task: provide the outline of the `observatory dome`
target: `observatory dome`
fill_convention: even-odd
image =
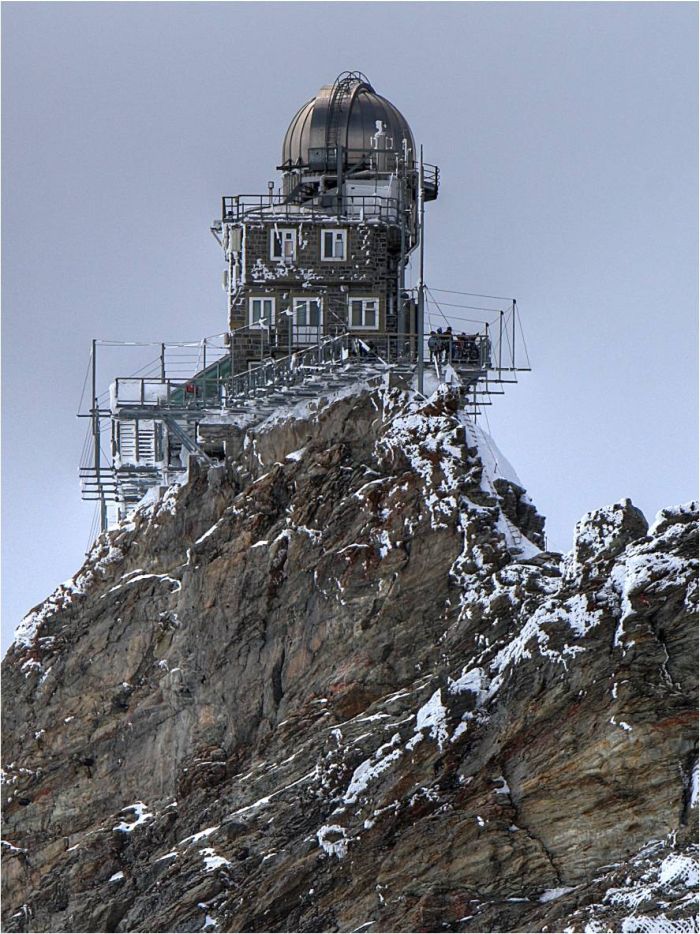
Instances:
[[[331,168],[335,163],[337,146],[343,147],[344,165],[351,166],[361,163],[369,150],[377,147],[375,137],[379,128],[386,134],[381,146],[384,151],[402,153],[404,138],[410,150],[408,157],[409,164],[414,162],[415,144],[411,130],[405,118],[391,102],[376,92],[366,77],[361,72],[344,72],[330,85],[323,86],[315,97],[305,103],[293,117],[284,139],[281,168],[288,170],[299,166],[314,169]]]

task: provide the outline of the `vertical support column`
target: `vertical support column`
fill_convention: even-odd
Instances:
[[[165,344],[161,342],[160,359],[160,369],[161,381],[165,382],[166,374],[165,349]]]
[[[100,510],[100,533],[107,530],[107,514],[105,496],[102,483],[101,472],[100,429],[100,421],[99,404],[97,396],[97,370],[96,353],[97,341],[93,338],[92,345],[92,412],[93,452],[93,463],[99,496]]]
[[[398,342],[399,346],[403,352],[410,326],[407,320],[407,311],[403,302],[403,294],[405,290],[405,264],[406,242],[406,221],[404,211],[404,191],[406,180],[406,142],[404,139],[404,159],[401,173],[397,172],[399,184],[397,208],[400,231],[400,251],[397,280],[397,329],[399,337]]]
[[[237,256],[237,251],[234,252],[233,246],[231,241],[232,235],[232,228],[229,228],[228,245],[228,253],[227,257],[228,263],[228,277],[227,281],[228,293],[227,297],[228,311],[228,327],[232,328],[233,315],[234,311],[234,297],[237,284],[236,266],[234,256]]]
[[[516,329],[516,301],[514,298],[512,301],[512,369],[515,370],[515,351]]]
[[[342,192],[343,178],[343,147],[337,142],[336,149],[336,173],[337,195],[337,215],[339,219],[342,215],[343,211],[343,196]]]
[[[424,225],[425,215],[423,149],[421,144],[420,155],[418,203],[419,211],[420,252],[417,329],[417,390],[422,394],[424,390],[424,318],[425,296],[424,267]]]
[[[227,395],[227,403],[230,405],[233,394],[234,380],[234,330],[229,330],[229,355],[230,375],[229,379],[230,391]]]
[[[504,314],[503,310],[500,310],[499,315],[499,341],[498,360],[499,382],[502,378],[502,353],[503,331],[503,324]]]

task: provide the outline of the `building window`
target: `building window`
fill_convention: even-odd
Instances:
[[[294,299],[294,312],[295,322],[298,326],[318,328],[322,323],[321,301],[317,298],[311,299]]]
[[[379,303],[377,298],[359,299],[352,298],[349,303],[349,327],[352,329],[360,329],[377,330],[379,325]]]
[[[321,231],[321,259],[324,261],[344,261],[347,257],[347,230],[328,229]]]
[[[248,323],[250,327],[268,328],[274,323],[275,305],[275,300],[272,298],[250,298],[249,303],[249,310]]]
[[[320,338],[323,332],[323,308],[320,298],[306,298],[304,299],[295,299],[293,303],[293,334],[295,343],[304,344],[316,343]]]
[[[270,230],[270,259],[285,262],[289,262],[294,260],[296,256],[296,245],[297,233],[295,229],[284,229],[274,228]]]

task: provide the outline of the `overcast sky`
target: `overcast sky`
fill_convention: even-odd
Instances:
[[[488,411],[491,431],[547,519],[550,548],[568,549],[574,523],[586,511],[628,495],[651,518],[658,509],[696,496],[697,130],[697,6],[693,3],[5,3],[3,7],[2,106],[3,134],[3,645],[23,614],[80,567],[93,513],[80,499],[76,473],[86,424],[75,419],[91,339],[190,340],[225,329],[221,254],[209,231],[223,193],[264,191],[278,161],[284,131],[299,106],[344,69],[361,70],[406,116],[429,161],[440,164],[443,184],[438,202],[428,205],[427,283],[435,288],[513,295],[519,302],[534,368]]]

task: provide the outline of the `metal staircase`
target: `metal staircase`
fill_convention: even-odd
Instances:
[[[301,180],[297,184],[285,198],[285,204],[302,204],[311,200],[318,193],[318,188],[316,184],[311,183]]]
[[[122,464],[138,464],[152,466],[158,461],[159,457],[160,426],[152,419],[147,419],[127,421],[121,421],[118,425],[118,450]]]
[[[268,360],[246,371],[231,375],[228,358],[221,358],[187,381],[148,377],[119,378],[115,381],[110,409],[103,413],[110,418],[113,443],[111,464],[85,464],[80,471],[83,499],[115,503],[119,517],[125,516],[139,503],[150,489],[169,485],[185,474],[188,455],[208,465],[224,453],[220,441],[233,426],[254,427],[282,407],[291,409],[297,403],[309,403],[356,383],[377,384],[391,367],[361,339],[344,334],[324,339],[319,343],[277,360]]]

